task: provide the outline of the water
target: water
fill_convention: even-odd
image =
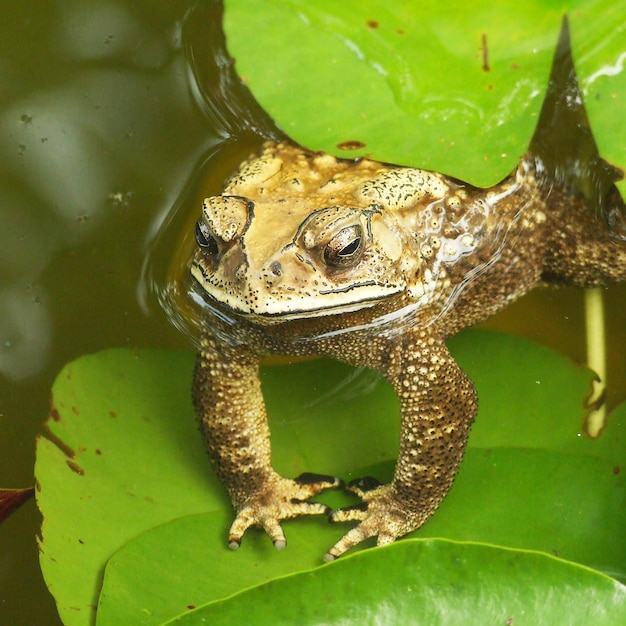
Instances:
[[[35,3],[13,3],[0,22],[0,152],[3,164],[0,180],[0,358],[0,487],[32,486],[35,438],[48,412],[50,386],[63,364],[81,355],[114,346],[192,347],[193,326],[173,325],[163,305],[178,297],[176,291],[185,254],[193,247],[193,230],[201,197],[219,192],[222,179],[261,142],[257,132],[270,137],[275,129],[249,102],[229,102],[218,83],[212,51],[217,33],[211,7],[197,10],[183,23],[193,1],[111,2],[68,0],[40,0]],[[59,624],[53,602],[40,575],[35,537],[41,520],[32,500],[0,526],[0,624]],[[492,326],[528,336],[583,361],[585,349],[581,291],[536,291],[488,323]],[[623,381],[609,389],[610,405],[626,397],[626,325],[623,320],[626,286],[607,290],[609,366],[613,381]]]
[[[191,91],[181,35],[182,19],[192,2],[133,3],[46,1],[13,5],[0,22],[0,70],[2,88],[0,104],[0,148],[3,163],[0,187],[0,367],[0,485],[9,486],[33,485],[34,440],[48,411],[50,386],[61,365],[79,355],[111,346],[187,345],[187,339],[176,331],[155,302],[143,308],[138,304],[142,267],[151,233],[176,201],[204,155],[222,139],[197,104],[196,95]],[[32,500],[0,527],[0,624],[57,624],[55,607],[40,577],[35,539],[40,519]]]

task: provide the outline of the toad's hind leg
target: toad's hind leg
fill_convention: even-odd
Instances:
[[[612,186],[599,209],[594,210],[581,194],[571,195],[564,191],[553,190],[547,199],[550,235],[544,263],[543,278],[548,283],[586,287],[602,286],[612,282],[626,281],[626,206],[616,187]]]

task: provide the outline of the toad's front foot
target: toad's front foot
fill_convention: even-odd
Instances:
[[[392,484],[381,484],[373,478],[366,478],[351,482],[347,489],[361,497],[362,502],[347,508],[339,509],[331,514],[330,519],[333,522],[360,521],[358,525],[346,533],[324,556],[324,561],[331,561],[337,558],[354,546],[372,537],[377,537],[377,546],[386,545],[414,530],[426,521],[430,515],[420,510],[413,510],[404,502],[399,497]]]
[[[337,478],[330,476],[306,473],[292,480],[284,478],[276,474],[260,489],[244,498],[237,507],[237,516],[230,529],[229,536],[229,548],[236,549],[240,546],[243,535],[247,529],[253,526],[260,526],[266,531],[277,549],[283,549],[286,545],[286,538],[279,522],[283,520],[303,515],[330,515],[331,509],[322,503],[310,503],[305,501],[324,490],[342,486],[342,482]]]

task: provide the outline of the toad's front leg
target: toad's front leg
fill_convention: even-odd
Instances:
[[[306,502],[307,499],[325,489],[339,487],[340,481],[333,477],[305,473],[293,480],[282,477],[271,466],[270,435],[258,372],[259,359],[241,347],[224,344],[206,334],[202,340],[194,374],[193,399],[209,455],[216,472],[228,491],[237,515],[229,533],[229,547],[237,548],[245,531],[252,526],[262,526],[278,549],[285,547],[286,540],[279,521],[301,515],[327,514],[331,511],[323,504]]]
[[[472,422],[478,407],[473,384],[452,358],[442,340],[428,336],[423,332],[418,332],[391,353],[390,366],[386,372],[400,400],[402,416],[400,448],[393,480],[390,484],[381,485],[369,479],[354,482],[348,487],[362,498],[363,503],[333,512],[332,521],[359,521],[360,523],[331,548],[325,557],[328,561],[336,558],[355,545],[371,537],[377,537],[377,545],[387,544],[421,526],[435,511],[450,489],[463,455]]]

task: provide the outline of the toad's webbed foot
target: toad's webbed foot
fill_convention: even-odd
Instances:
[[[230,528],[228,548],[236,549],[240,546],[242,538],[247,529],[253,526],[260,526],[268,533],[276,549],[286,548],[286,539],[280,524],[282,520],[304,515],[328,515],[332,510],[324,504],[306,502],[306,500],[326,489],[334,489],[342,486],[340,479],[330,476],[308,473],[304,473],[294,479],[287,479],[275,474],[261,488],[244,498],[237,508],[237,516]]]
[[[381,484],[375,479],[369,477],[354,481],[347,486],[348,490],[359,496],[363,502],[333,512],[330,517],[331,522],[359,521],[360,523],[345,534],[324,556],[324,561],[331,561],[337,558],[354,546],[372,537],[376,537],[378,546],[385,545],[391,543],[400,537],[416,529],[428,518],[429,514],[413,510],[399,498],[392,484]]]

